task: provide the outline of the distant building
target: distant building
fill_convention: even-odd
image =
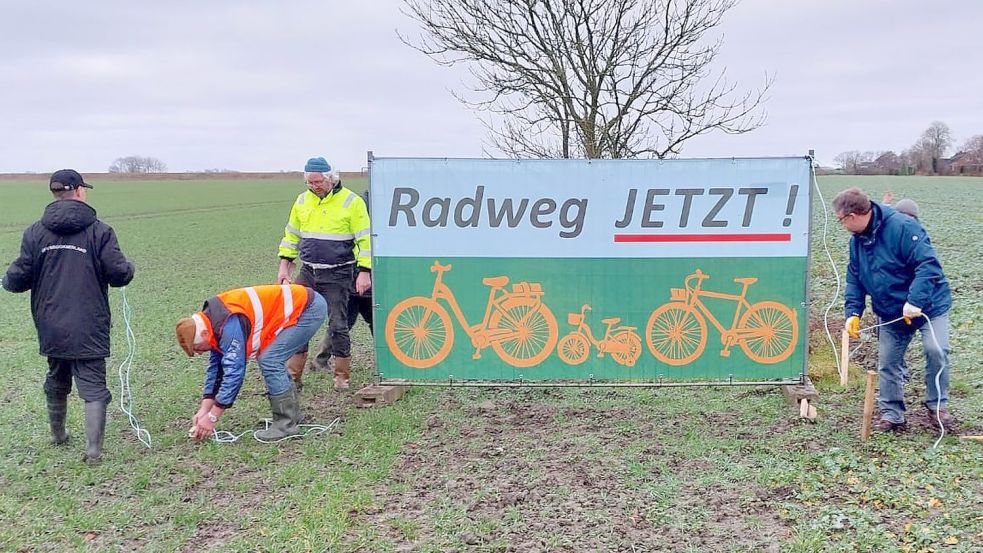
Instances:
[[[950,158],[940,160],[940,174],[961,175],[978,175],[983,174],[983,161],[976,152],[972,152],[960,151]]]

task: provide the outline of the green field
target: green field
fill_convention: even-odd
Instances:
[[[38,354],[28,296],[0,292],[0,375],[7,382],[0,401],[0,551],[98,550],[369,551],[980,551],[983,544],[983,443],[948,437],[934,450],[932,429],[917,427],[902,436],[875,435],[867,444],[858,440],[862,387],[857,366],[848,389],[839,388],[831,351],[819,329],[835,285],[823,246],[823,219],[818,197],[814,205],[810,369],[821,391],[817,424],[801,423],[778,390],[769,388],[492,390],[416,388],[391,408],[354,410],[350,395],[332,392],[328,374],[309,375],[302,397],[308,418],[321,422],[342,418],[336,432],[284,444],[190,442],[185,434],[198,404],[204,358],[188,359],[173,341],[173,321],[196,310],[205,298],[223,289],[271,281],[277,273],[276,250],[292,200],[304,188],[295,180],[242,180],[97,182],[88,200],[116,230],[123,250],[137,264],[137,277],[127,290],[138,347],[131,377],[136,414],[155,440],[149,451],[136,440],[124,416],[113,405],[107,430],[105,463],[90,469],[77,460],[83,447],[81,401],[72,395],[68,423],[74,438],[66,448],[49,446],[42,385],[46,363]],[[825,177],[819,180],[827,202],[842,188],[858,184],[878,199],[885,190],[916,199],[954,290],[952,404],[963,434],[983,434],[983,209],[983,178]],[[42,182],[0,181],[0,259],[4,267],[16,257],[23,228],[38,218],[51,197]],[[269,412],[258,370],[251,364],[239,401],[221,420],[220,429],[243,433]],[[353,389],[372,380],[372,344],[368,328],[361,321],[355,330]],[[115,370],[126,354],[119,291],[110,291],[116,321],[109,383],[118,403],[120,386]],[[840,274],[845,266],[846,234],[832,218],[827,241]],[[908,398],[915,403],[923,392],[917,355]],[[842,326],[842,299],[831,310],[831,322]],[[872,361],[869,342],[857,353],[862,364]],[[350,180],[345,184],[362,191],[366,182]]]

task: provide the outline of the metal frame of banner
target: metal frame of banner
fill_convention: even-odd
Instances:
[[[420,380],[388,379],[374,366],[374,384],[389,386],[428,387],[510,388],[657,388],[704,387],[777,386],[805,385],[808,380],[808,355],[805,355],[799,378],[792,378],[758,381],[734,380],[732,376],[726,380],[698,381],[663,380],[663,376],[659,376],[657,381],[621,381],[588,379],[575,381],[557,380],[456,380],[451,377],[445,380]],[[805,339],[807,346],[809,338],[808,311],[811,302],[811,275],[813,223],[812,216],[814,201],[811,179],[815,170],[814,161],[814,150],[810,149],[804,157],[810,161],[810,182],[805,185],[809,200],[809,212],[806,271],[804,282],[804,300],[801,306],[806,313]],[[368,189],[371,190],[372,166],[375,158],[372,150],[367,151]],[[378,320],[379,304],[373,303],[373,320]]]

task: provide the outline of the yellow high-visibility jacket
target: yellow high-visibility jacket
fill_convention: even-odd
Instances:
[[[354,264],[360,269],[371,270],[370,221],[365,202],[360,196],[339,184],[322,199],[309,190],[299,195],[291,209],[283,240],[280,244],[278,253],[281,258],[293,260],[299,257],[300,261],[316,269],[325,269]]]

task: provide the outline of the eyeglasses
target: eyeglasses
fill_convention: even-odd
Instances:
[[[842,223],[844,219],[854,215],[854,213],[850,213],[840,216],[837,217],[839,223]]]

